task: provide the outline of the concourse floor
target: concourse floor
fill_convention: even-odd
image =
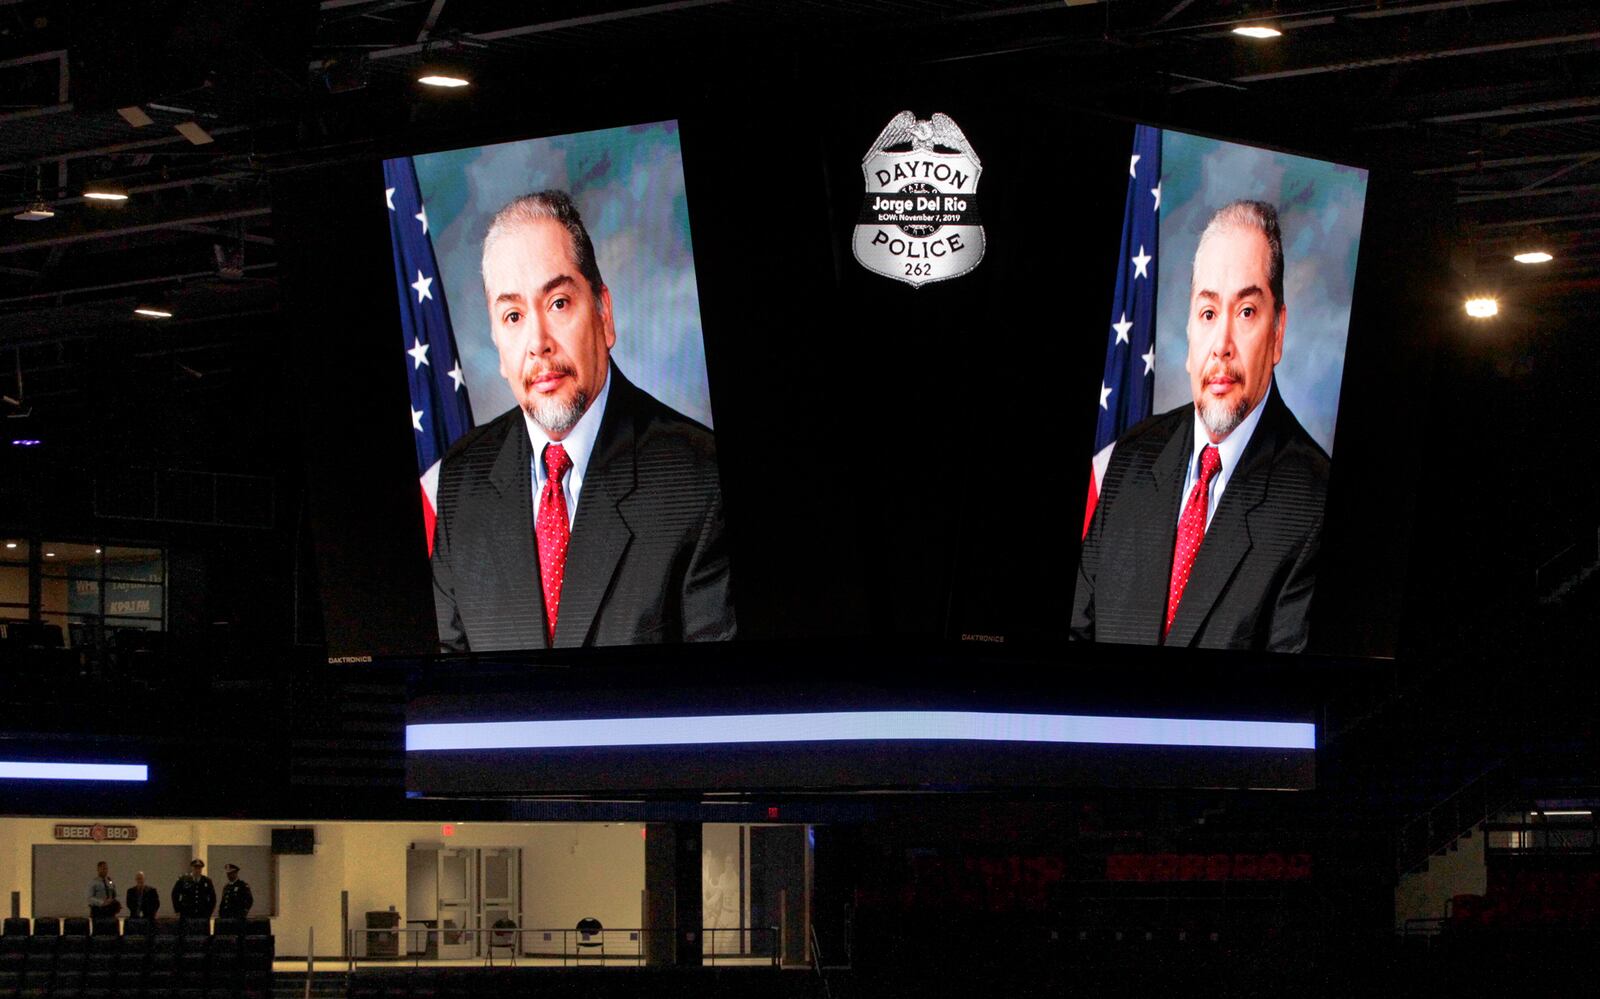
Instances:
[[[561,968],[588,968],[605,967],[616,968],[643,967],[643,961],[635,955],[601,957],[585,955],[581,958],[538,957],[518,956],[515,967]],[[415,967],[432,968],[452,967],[477,968],[489,966],[488,960],[482,957],[459,959],[404,959],[357,960],[354,967],[395,970]],[[706,955],[703,964],[707,967],[754,967],[771,966],[771,958],[714,955]],[[311,971],[321,974],[347,971],[350,962],[336,958],[316,958]],[[305,958],[278,958],[273,964],[274,973],[303,973],[308,971]],[[497,955],[493,962],[496,967],[512,966],[505,956]]]

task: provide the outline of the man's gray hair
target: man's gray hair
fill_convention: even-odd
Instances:
[[[1195,254],[1197,259],[1210,238],[1224,231],[1241,227],[1255,228],[1266,238],[1269,250],[1269,268],[1268,275],[1269,289],[1274,299],[1276,311],[1281,313],[1285,307],[1284,292],[1284,263],[1280,225],[1276,207],[1268,202],[1252,200],[1236,200],[1217,210],[1211,217],[1201,235]]]
[[[555,221],[566,230],[575,264],[579,272],[588,282],[597,300],[604,285],[597,263],[593,244],[576,205],[568,193],[557,188],[522,195],[501,208],[490,222],[483,243],[483,254],[485,258],[492,244],[510,229],[541,220]]]

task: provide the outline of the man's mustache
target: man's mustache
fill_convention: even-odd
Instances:
[[[540,378],[553,373],[569,376],[575,376],[576,372],[572,366],[558,363],[546,363],[524,372],[524,386],[530,386]]]
[[[1219,362],[1214,362],[1203,369],[1202,378],[1202,383],[1207,383],[1223,376],[1235,382],[1242,382],[1244,378],[1243,368]]]

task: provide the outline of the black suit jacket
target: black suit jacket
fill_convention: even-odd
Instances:
[[[147,884],[142,888],[136,884],[126,890],[125,897],[129,919],[155,919],[161,906],[159,891]]]
[[[1330,463],[1327,455],[1300,425],[1274,386],[1260,420],[1231,477],[1203,538],[1165,645],[1298,652],[1307,642],[1307,616],[1314,587]],[[1194,447],[1193,406],[1189,404],[1136,425],[1116,443],[1083,548],[1073,607],[1072,631],[1075,636],[1105,643],[1159,644],[1187,463]]]
[[[721,640],[733,637],[735,629],[716,452],[712,433],[635,387],[612,364],[610,393],[573,520],[554,647]],[[535,547],[531,444],[522,412],[516,408],[461,438],[444,459],[440,475],[432,566],[440,643],[446,651],[537,649],[547,647],[541,585]]]
[[[214,884],[210,878],[202,874],[197,878],[191,879],[186,876],[179,877],[171,892],[174,911],[182,918],[201,918],[210,917],[215,909],[216,899]]]

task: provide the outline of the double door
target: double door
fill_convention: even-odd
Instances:
[[[520,884],[521,852],[519,848],[451,848],[438,850],[437,871],[437,924],[440,929],[438,955],[441,959],[470,959],[486,955],[490,941],[489,936],[496,923],[505,920],[521,926]]]

